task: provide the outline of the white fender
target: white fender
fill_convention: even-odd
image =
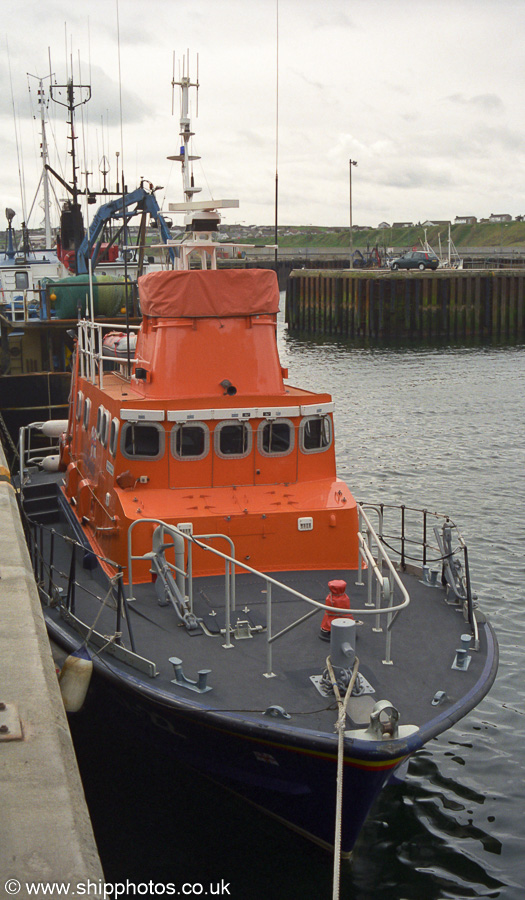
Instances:
[[[50,455],[42,459],[42,468],[47,472],[56,472],[59,470],[60,460],[60,455]]]
[[[41,427],[42,432],[45,436],[59,438],[63,432],[67,431],[68,423],[68,419],[62,420],[56,419],[58,420],[49,420],[43,423]]]
[[[59,683],[63,701],[66,712],[76,712],[80,710],[84,702],[91,679],[93,668],[92,659],[86,647],[82,646],[66,658],[59,675]]]

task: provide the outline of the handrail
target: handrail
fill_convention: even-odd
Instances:
[[[273,585],[314,607],[314,610],[333,611],[333,607],[316,600],[233,557],[205,544],[197,537],[188,534],[175,526],[155,518],[145,518],[133,522],[128,529],[128,568],[129,598],[133,599],[133,561],[151,558],[150,551],[139,556],[133,554],[133,532],[138,525],[155,524],[162,527],[164,532],[183,539],[189,546],[194,545],[224,560],[227,565],[231,565],[232,579],[235,580],[235,567],[239,567],[261,579],[266,584],[267,598],[267,670],[265,677],[272,677],[272,645],[274,641],[305,620],[305,615],[285,628],[277,635],[272,635],[271,621],[272,603],[271,589]],[[375,564],[370,566],[370,571],[379,576],[378,583],[378,599],[374,608],[352,609],[352,615],[388,615],[386,643],[386,664],[391,664],[390,654],[392,617],[410,604],[410,597],[393,565],[383,551],[382,558],[386,562],[391,577],[401,591],[403,601],[395,606],[393,602],[393,592],[388,578],[383,578]],[[226,594],[225,599],[227,630],[225,648],[231,647],[229,623],[230,600],[228,588],[229,579],[226,579]],[[380,547],[379,539],[365,514],[363,515],[378,547]],[[388,599],[388,607],[380,608],[381,597]],[[367,555],[367,559],[371,562],[371,556]]]
[[[358,504],[358,511],[360,526],[358,533],[360,546],[360,559],[362,552],[368,563],[369,604],[371,603],[372,573],[376,579],[377,589],[375,611],[377,616],[376,623],[376,630],[380,631],[380,614],[386,610],[380,609],[380,585],[383,584],[382,595],[388,598],[387,632],[386,639],[386,653],[384,663],[388,665],[392,664],[391,655],[391,641],[392,627],[395,619],[400,611],[408,606],[410,602],[410,597],[398,573],[389,557],[384,550],[383,544],[373,527],[362,505]],[[393,604],[394,584],[398,588],[404,598],[404,602],[395,607]],[[370,543],[371,537],[375,543],[377,550],[378,558],[377,563],[372,553]],[[365,522],[368,538],[368,543],[363,536],[361,529],[361,520]],[[384,562],[389,572],[389,577],[383,577],[382,572],[382,566]],[[382,511],[379,519],[381,527],[383,523]]]
[[[18,457],[20,487],[20,491],[22,495],[26,477],[24,473],[25,467],[31,465],[36,466],[41,465],[43,461],[46,457],[57,453],[59,448],[59,443],[58,438],[51,437],[43,434],[42,428],[45,423],[42,421],[38,421],[19,428]],[[42,437],[47,439],[48,443],[37,450],[32,450],[31,445],[31,436],[33,432],[38,432]],[[26,444],[26,434],[28,439]]]
[[[15,326],[18,324],[26,324],[33,320],[40,320],[49,321],[49,315],[43,317],[42,299],[40,286],[16,289],[16,287],[3,286],[2,291],[4,298],[0,304],[0,310],[6,319]],[[31,312],[36,312],[36,316],[31,316]]]
[[[128,357],[106,356],[103,351],[103,343],[104,333],[108,334],[116,331],[124,333],[128,331],[139,332],[141,325],[126,325],[124,321],[120,322],[106,323],[94,322],[85,318],[78,321],[78,349],[80,365],[80,374],[94,384],[98,382],[98,387],[103,387],[104,367],[105,362],[120,366],[120,375],[128,379],[130,374],[125,375],[123,369],[128,367]]]

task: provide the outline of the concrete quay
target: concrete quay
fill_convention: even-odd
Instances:
[[[69,884],[72,896],[78,884],[103,882],[104,878],[89,816],[36,587],[17,504],[2,448],[0,443],[0,790],[1,804],[0,827],[0,891],[21,898],[44,895],[39,891],[30,892],[26,884],[44,883]]]

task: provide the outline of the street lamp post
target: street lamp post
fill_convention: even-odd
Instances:
[[[350,159],[349,162],[349,226],[350,248],[350,270],[353,265],[353,238],[352,215],[352,166],[357,166],[357,161]]]

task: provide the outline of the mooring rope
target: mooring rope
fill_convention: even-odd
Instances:
[[[344,749],[344,736],[346,721],[346,712],[348,703],[357,677],[359,665],[359,659],[355,657],[351,678],[343,701],[341,697],[330,658],[327,657],[326,663],[333,689],[338,703],[339,711],[336,727],[338,735],[337,776],[334,848],[333,889],[332,900],[339,900],[340,884],[341,842],[342,803],[343,797],[343,771]]]

